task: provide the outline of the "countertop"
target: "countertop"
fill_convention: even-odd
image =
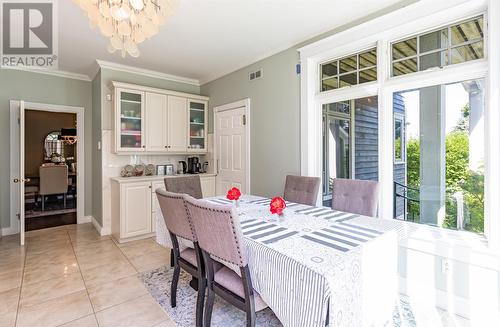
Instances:
[[[114,177],[110,179],[119,183],[141,182],[150,181],[160,181],[166,178],[183,177],[198,175],[200,178],[207,177],[214,177],[218,174],[212,173],[202,173],[198,174],[193,174],[171,175],[157,175],[149,176],[127,177]]]

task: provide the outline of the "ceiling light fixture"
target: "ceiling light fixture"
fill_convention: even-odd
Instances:
[[[90,21],[91,28],[98,26],[102,34],[106,37],[110,39],[109,52],[121,51],[122,58],[128,54],[133,57],[138,57],[140,54],[138,47],[139,44],[158,33],[159,27],[165,23],[167,19],[174,11],[177,7],[179,0],[72,0],[76,3],[85,11]]]

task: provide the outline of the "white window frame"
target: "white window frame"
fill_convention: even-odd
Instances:
[[[393,128],[394,126],[395,127],[396,121],[400,121],[401,123],[401,152],[400,150],[401,159],[397,159],[396,156],[395,146],[393,143],[393,160],[394,164],[402,164],[406,163],[406,139],[405,128],[406,120],[405,115],[404,115],[400,113],[394,113],[393,122]],[[393,140],[397,139],[396,138],[396,133],[395,128],[394,129],[393,134]]]
[[[500,171],[500,148],[498,140],[500,136],[500,108],[500,93],[500,40],[487,35],[500,35],[500,2],[496,0],[482,0],[465,2],[457,0],[442,2],[434,2],[432,7],[425,1],[420,2],[331,36],[299,49],[302,68],[301,83],[301,174],[321,177],[322,171],[322,104],[378,95],[379,121],[379,180],[381,184],[379,217],[392,219],[393,211],[393,93],[406,90],[483,78],[486,82],[485,137],[486,141],[485,162],[485,233],[490,247],[500,250]],[[395,77],[391,77],[391,44],[396,41],[475,17],[484,14],[485,24],[485,58]],[[372,48],[377,45],[377,81],[335,90],[320,92],[319,75],[320,64],[329,60]]]

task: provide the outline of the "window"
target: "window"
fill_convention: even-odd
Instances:
[[[352,178],[366,180],[378,180],[378,100],[377,96],[324,104],[323,109],[323,202],[325,206],[331,206],[332,190],[332,182],[334,178]]]
[[[321,65],[321,92],[369,82],[376,81],[377,79],[377,57],[376,48],[343,58],[327,62]]]
[[[480,233],[484,232],[484,170],[485,148],[484,107],[484,80],[480,79],[444,85],[439,85],[394,93],[395,156],[401,146],[401,153],[407,158],[400,158],[407,164],[394,163],[394,206],[395,218],[408,220],[447,228],[472,231]],[[400,119],[402,111],[406,116],[406,125]],[[403,140],[406,133],[407,139]]]
[[[392,44],[392,76],[399,76],[419,71],[423,71],[435,67],[441,67],[465,62],[478,59],[484,58],[484,20],[482,16],[457,24],[453,25],[428,33],[420,35],[401,41],[396,42]]]

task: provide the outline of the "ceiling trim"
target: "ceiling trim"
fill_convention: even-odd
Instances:
[[[21,67],[2,67],[2,69],[7,69],[12,70],[23,71],[32,73],[36,73],[59,77],[72,79],[86,81],[90,82],[91,80],[88,75],[75,73],[66,71],[58,70],[40,69],[36,69]]]
[[[201,85],[199,80],[159,72],[147,69],[140,68],[132,66],[115,63],[107,61],[99,60],[95,60],[100,68],[108,69],[136,74],[154,78],[167,80],[176,82],[198,86]]]

